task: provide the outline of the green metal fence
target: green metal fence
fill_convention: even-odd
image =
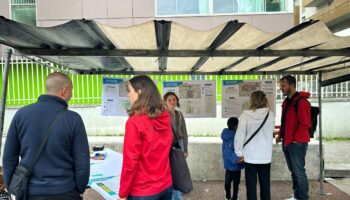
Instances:
[[[31,60],[19,57],[14,57],[11,62],[11,66],[9,72],[8,89],[6,105],[9,106],[23,106],[35,102],[40,95],[45,93],[45,79],[48,74],[54,71],[53,69],[47,68],[44,64],[54,67],[58,67],[51,63],[37,64]],[[102,77],[119,78],[131,78],[133,75],[70,75],[74,85],[73,96],[70,102],[73,105],[94,105],[101,104],[102,90]],[[162,81],[200,80],[216,80],[217,90],[217,101],[221,100],[221,81],[224,80],[234,79],[239,80],[258,79],[260,76],[242,75],[225,75],[221,76],[211,75],[149,75],[152,79],[157,81],[160,92],[162,89]],[[1,65],[1,77],[4,67],[4,58],[1,58],[0,67]],[[2,87],[2,82],[1,80],[0,87]]]
[[[46,76],[55,70],[45,67],[48,66],[59,68],[53,64],[43,61],[39,64],[29,59],[18,57],[14,57],[11,62],[11,66],[9,72],[9,80],[6,106],[23,106],[35,102],[40,95],[45,93],[45,82]],[[101,104],[102,90],[102,77],[123,78],[131,78],[133,75],[70,75],[74,85],[73,96],[70,102],[71,105],[96,105]],[[162,92],[162,81],[202,80],[215,80],[217,88],[217,101],[221,101],[221,80],[245,80],[268,79],[273,79],[277,82],[281,76],[271,75],[202,75],[151,75],[150,77],[158,82],[158,87]],[[335,85],[324,87],[323,90],[324,98],[350,98],[350,82],[344,82]],[[296,76],[298,83],[298,90],[302,90],[309,91],[314,99],[317,97],[317,76],[312,75],[299,75]],[[4,63],[5,62],[4,58],[0,58],[1,76],[3,71]],[[283,99],[282,95],[277,86],[276,97],[278,99]],[[2,85],[2,80],[0,83],[0,88]]]

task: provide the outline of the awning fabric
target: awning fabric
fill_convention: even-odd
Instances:
[[[193,29],[171,21],[151,21],[130,27],[113,27],[90,20],[73,20],[61,25],[52,27],[33,27],[0,17],[0,43],[10,46],[27,56],[36,56],[66,67],[81,73],[97,73],[136,74],[140,73],[151,74],[234,74],[249,73],[253,74],[266,73],[297,73],[306,74],[322,72],[322,85],[327,85],[343,81],[350,80],[350,37],[337,37],[321,21],[309,21],[298,25],[283,33],[269,33],[261,30],[249,24],[241,23],[236,20],[227,22],[209,30],[203,31]]]

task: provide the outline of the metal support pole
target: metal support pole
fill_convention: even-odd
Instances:
[[[8,48],[6,54],[5,66],[4,68],[3,75],[2,94],[1,98],[0,117],[0,155],[2,154],[1,150],[2,144],[3,131],[4,125],[4,121],[5,109],[7,92],[8,80],[8,76],[9,72],[10,62],[12,54],[12,49]]]
[[[328,195],[324,190],[324,183],[323,185],[324,179],[324,158],[323,151],[322,132],[322,88],[321,84],[322,80],[322,72],[319,72],[318,75],[318,97],[319,115],[319,153],[320,167],[319,165],[320,171],[319,170],[320,174],[320,194],[323,195]]]

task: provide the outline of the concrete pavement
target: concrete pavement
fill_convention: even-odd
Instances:
[[[326,178],[327,183],[328,182],[340,190],[350,195],[350,141],[332,141],[328,142],[324,142],[324,146],[325,150],[324,154],[325,166],[325,177],[334,177],[332,178]],[[338,178],[340,177],[348,177],[346,178]]]
[[[193,181],[194,190],[190,194],[182,196],[184,200],[224,200],[225,198],[224,181]],[[316,181],[309,181],[310,196],[310,200],[350,200],[350,196],[328,183],[325,183],[324,187],[326,192],[331,193],[332,194],[328,196],[324,196],[319,194],[319,183]],[[271,200],[280,200],[284,199],[289,198],[292,192],[292,185],[291,181],[271,181]],[[84,196],[84,200],[103,200],[103,198],[96,192],[90,189],[85,192]],[[241,180],[239,191],[238,198],[242,200],[246,199],[246,195],[245,182]],[[259,189],[259,185],[257,188]]]

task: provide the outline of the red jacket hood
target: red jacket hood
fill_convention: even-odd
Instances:
[[[308,92],[307,92],[302,91],[298,92],[298,98],[303,98],[308,99],[310,97],[310,93]]]
[[[304,99],[309,99],[310,95],[311,96],[309,92],[299,91],[301,92],[297,92],[297,93],[293,95],[298,95],[294,97],[292,101],[295,102],[298,100],[303,98]],[[288,98],[287,98],[283,101],[282,106],[284,108],[286,106]]]
[[[153,119],[152,120],[152,124],[154,129],[160,133],[163,133],[168,131],[170,120],[170,116],[168,112],[169,111],[165,111],[162,113],[157,117]]]

